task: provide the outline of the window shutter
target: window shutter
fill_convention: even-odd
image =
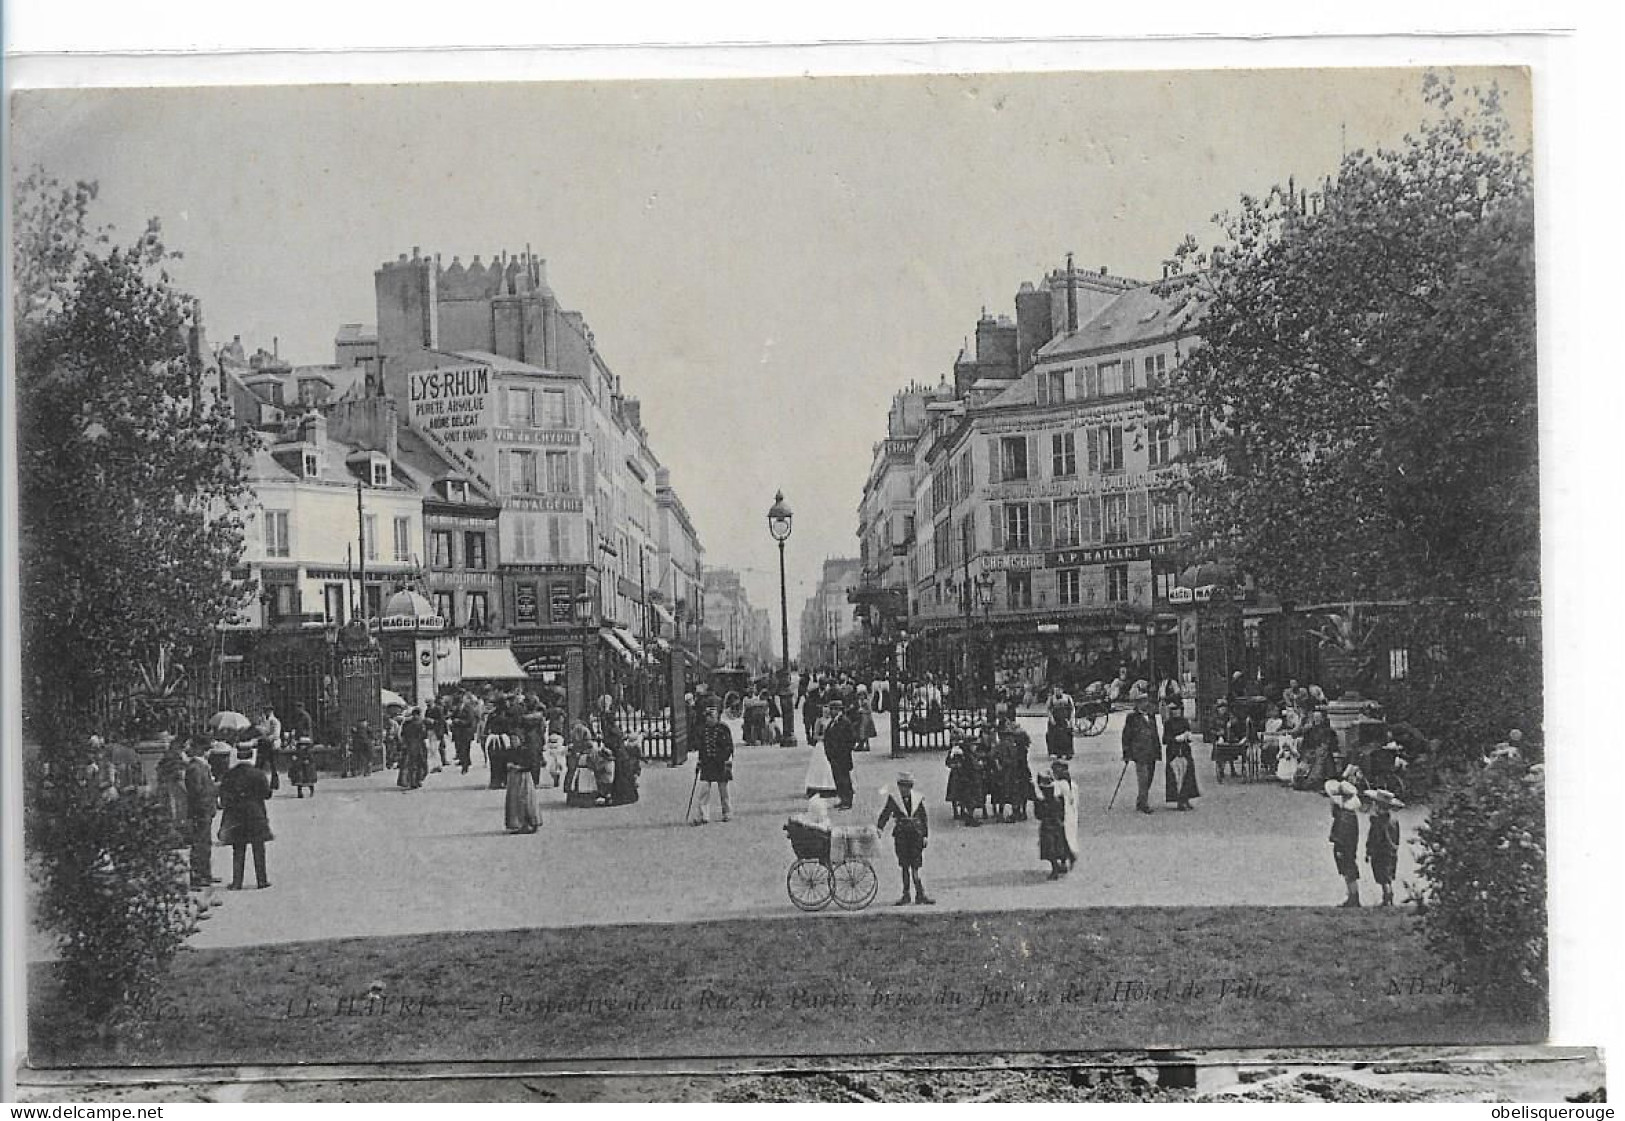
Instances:
[[[1135,490],[1128,493],[1128,506],[1129,540],[1134,541],[1146,540],[1148,534],[1148,509],[1147,492],[1143,490]]]
[[[512,477],[510,457],[512,453],[505,451],[497,452],[498,484],[499,493],[505,495],[511,493],[511,483]]]
[[[1001,482],[1003,477],[1001,459],[1000,461],[1001,449],[999,437],[990,437],[987,443],[989,455],[989,471],[988,480],[990,484],[996,484]]]
[[[576,426],[576,402],[574,390],[567,387],[564,392],[564,417],[565,425],[572,428]]]
[[[1037,404],[1041,406],[1050,404],[1050,390],[1049,373],[1041,372],[1036,375],[1036,386]]]
[[[1028,468],[1028,479],[1036,481],[1041,479],[1044,475],[1039,437],[1035,434],[1030,434],[1026,437]]]
[[[1005,507],[1001,504],[990,506],[990,542],[992,551],[1000,551],[1004,548],[1003,539],[1003,523]]]
[[[1084,544],[1100,544],[1102,534],[1100,497],[1096,495],[1087,495],[1080,500],[1081,527],[1080,538]]]
[[[1182,418],[1177,424],[1177,433],[1178,453],[1182,458],[1189,457],[1192,451],[1192,443],[1190,425]]]
[[[1092,427],[1086,430],[1087,456],[1087,470],[1090,475],[1098,475],[1100,471],[1100,451],[1099,428]]]
[[[1033,544],[1037,550],[1047,550],[1053,546],[1052,505],[1048,502],[1036,502],[1032,504],[1033,526]]]
[[[1084,376],[1085,382],[1084,397],[1095,398],[1100,395],[1100,388],[1098,367],[1091,365],[1084,368]]]
[[[1136,363],[1133,357],[1124,358],[1123,367],[1123,379],[1125,391],[1132,391],[1136,389],[1136,380],[1135,373]]]

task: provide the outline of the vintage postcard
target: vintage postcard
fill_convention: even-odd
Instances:
[[[685,81],[17,90],[10,97],[21,729],[26,845],[27,1067],[53,1071],[400,1063],[545,1063],[576,1070],[958,1054],[1543,1043],[1549,1030],[1532,82],[1525,68],[1432,68],[999,73]]]

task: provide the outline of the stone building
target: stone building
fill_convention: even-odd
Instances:
[[[862,582],[863,562],[858,558],[828,558],[823,562],[819,582],[812,595],[805,601],[800,618],[800,664],[805,667],[823,667],[834,670],[868,671],[859,654],[861,632],[852,598]]]

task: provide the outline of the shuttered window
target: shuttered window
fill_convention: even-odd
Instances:
[[[1142,541],[1148,538],[1148,511],[1147,492],[1143,490],[1134,490],[1127,495],[1128,517],[1128,539],[1132,541]]]

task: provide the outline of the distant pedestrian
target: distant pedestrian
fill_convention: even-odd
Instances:
[[[913,776],[907,771],[897,774],[895,789],[885,788],[880,791],[885,803],[876,826],[883,831],[889,822],[893,824],[894,849],[902,877],[902,893],[895,905],[908,905],[911,901],[919,905],[932,905],[935,901],[927,895],[921,877],[923,854],[928,843],[929,820],[924,798],[915,792]]]
[[[696,826],[710,823],[709,801],[714,786],[717,791],[723,823],[731,820],[729,785],[732,779],[732,762],[734,747],[730,730],[720,719],[720,706],[713,703],[704,709],[704,722],[698,746],[698,781],[700,788],[695,817],[690,822]]]
[[[424,712],[424,721],[430,745],[438,760],[431,769],[435,772],[441,771],[447,763],[446,749],[449,727],[449,719],[445,708],[439,697],[430,701]]]
[[[222,811],[221,840],[233,848],[233,876],[228,890],[242,890],[247,850],[252,849],[257,888],[263,889],[271,887],[267,874],[265,844],[273,839],[269,824],[266,803],[271,797],[270,777],[255,764],[255,750],[250,744],[238,747],[232,768],[220,785],[219,796]]]
[[[1404,804],[1389,791],[1381,789],[1367,790],[1366,797],[1372,802],[1372,814],[1368,827],[1366,842],[1366,858],[1372,870],[1373,879],[1381,887],[1382,897],[1379,906],[1388,907],[1393,905],[1393,882],[1396,875],[1400,833],[1398,821],[1392,816],[1392,811],[1402,809]]]
[[[344,776],[348,777],[369,776],[372,771],[373,758],[376,745],[375,735],[369,720],[362,719],[352,727],[349,740],[349,749]]]
[[[1358,886],[1360,876],[1358,862],[1359,831],[1358,812],[1361,804],[1358,789],[1351,783],[1336,779],[1326,781],[1324,789],[1331,802],[1332,818],[1329,840],[1332,845],[1335,866],[1346,887],[1346,897],[1340,907],[1361,907]]]
[[[1074,755],[1073,723],[1075,712],[1075,705],[1072,697],[1058,683],[1053,685],[1048,703],[1048,724],[1046,734],[1046,744],[1049,755],[1056,758],[1069,759]]]
[[[504,816],[505,829],[510,833],[534,834],[542,823],[534,777],[534,773],[540,766],[539,752],[526,741],[516,737],[514,746],[504,753],[506,761]]]
[[[1134,764],[1137,780],[1136,811],[1150,815],[1149,794],[1161,748],[1155,716],[1151,713],[1150,697],[1142,696],[1136,703],[1135,711],[1128,713],[1122,733],[1122,758]]]
[[[478,712],[471,707],[472,696],[464,693],[463,700],[457,704],[451,717],[451,731],[454,747],[455,757],[461,773],[466,774],[471,766],[471,751],[478,725]]]
[[[415,706],[408,711],[400,729],[400,755],[397,785],[404,790],[416,790],[422,787],[428,772],[428,730],[419,710]]]
[[[1062,802],[1062,831],[1068,852],[1067,869],[1074,867],[1081,852],[1079,833],[1079,792],[1071,777],[1069,764],[1064,761],[1054,761],[1051,766],[1051,777],[1055,796]]]
[[[295,742],[293,756],[289,769],[290,782],[295,788],[297,798],[303,798],[307,789],[313,798],[318,775],[313,742],[308,736],[300,736]]]

